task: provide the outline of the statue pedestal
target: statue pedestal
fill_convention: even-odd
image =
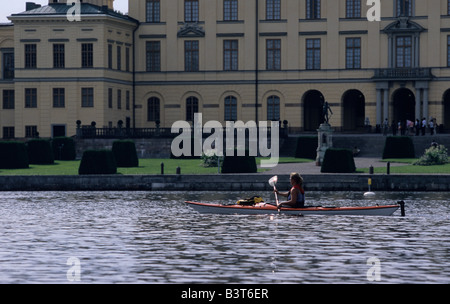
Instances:
[[[316,162],[316,166],[321,166],[323,162],[324,156],[327,149],[333,147],[332,139],[332,135],[334,131],[329,124],[325,122],[325,123],[321,124],[318,130],[317,129],[318,135],[318,144]]]

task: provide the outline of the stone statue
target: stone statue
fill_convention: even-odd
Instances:
[[[328,124],[329,123],[329,119],[333,113],[330,106],[329,105],[327,101],[324,101],[323,106],[323,110],[322,114],[323,116],[324,122]],[[331,114],[329,117],[329,113]]]

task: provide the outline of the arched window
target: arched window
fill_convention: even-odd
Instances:
[[[191,96],[186,99],[186,121],[194,121],[194,114],[197,113],[198,113],[198,98]]]
[[[225,96],[224,111],[224,117],[225,121],[236,121],[237,119],[237,98],[233,96],[227,96],[226,98]]]
[[[269,96],[267,100],[267,119],[270,120],[275,121],[279,121],[280,119],[280,98],[277,96]]]
[[[160,119],[160,102],[159,98],[155,97],[152,97],[148,99],[148,121],[159,121]]]

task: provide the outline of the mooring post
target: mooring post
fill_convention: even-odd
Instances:
[[[182,168],[178,167],[176,169],[176,174],[179,175],[181,174],[181,169]]]
[[[390,164],[391,166],[390,162],[387,162],[387,175],[390,175]]]
[[[161,175],[164,175],[164,164],[162,161],[161,166]]]
[[[403,201],[399,201],[398,203],[400,206],[401,212],[401,216],[405,216],[405,202]]]

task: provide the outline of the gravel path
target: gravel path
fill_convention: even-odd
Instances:
[[[269,171],[265,171],[264,174],[271,174],[275,175],[278,174],[289,174],[292,172],[297,172],[301,174],[323,174],[320,172],[321,166],[316,166],[315,162],[310,162],[308,163],[280,163],[274,168]],[[354,157],[356,168],[369,168],[370,166],[377,167],[382,167],[386,168],[387,164],[386,162],[382,162],[379,158],[374,158]],[[397,163],[391,163],[391,167],[394,166],[403,166],[409,164]]]

